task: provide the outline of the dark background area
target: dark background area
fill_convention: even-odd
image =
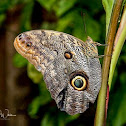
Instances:
[[[95,114],[96,104],[90,104],[90,108],[82,114],[71,116],[65,113],[60,111],[57,107],[54,100],[52,100],[44,82],[41,73],[37,72],[33,66],[28,61],[18,54],[14,48],[13,43],[16,36],[22,32],[34,29],[47,29],[61,31],[70,34],[79,38],[85,41],[87,36],[91,36],[93,40],[101,43],[105,43],[105,13],[104,9],[100,0],[60,0],[20,0],[7,0],[3,1],[1,0],[0,3],[0,111],[0,126],[35,126],[33,125],[42,126],[93,126]],[[115,72],[113,80],[112,88],[110,92],[110,98],[108,110],[107,126],[126,126],[126,67],[126,45],[124,45]],[[9,117],[6,119],[1,118],[1,112],[6,115],[7,111],[4,109],[8,109],[11,114],[16,115],[15,117]],[[104,47],[99,47],[99,55],[102,55],[104,52]],[[86,26],[86,31],[85,33],[84,22]],[[102,59],[100,59],[101,63],[102,65]],[[81,16],[84,14],[86,16]]]

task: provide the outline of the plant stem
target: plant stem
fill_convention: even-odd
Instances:
[[[123,13],[120,24],[118,29],[114,43],[114,48],[112,58],[110,69],[109,77],[109,81],[108,84],[109,82],[109,86],[111,89],[111,84],[115,68],[120,54],[122,48],[126,38],[126,5],[125,5]]]
[[[102,74],[102,82],[101,87],[98,98],[97,105],[96,113],[95,118],[94,126],[104,126],[106,124],[105,111],[106,99],[107,85],[109,73],[110,64],[111,60],[111,57],[113,46],[114,41],[117,27],[118,21],[119,16],[121,7],[123,0],[115,0],[114,3],[112,12],[111,16],[111,20],[110,20],[108,33],[106,39],[106,44],[108,44],[108,45],[105,49],[105,54],[104,52],[105,56],[103,61]]]

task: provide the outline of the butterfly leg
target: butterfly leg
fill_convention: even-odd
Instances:
[[[102,58],[106,56],[107,56],[111,57],[112,55],[113,54],[109,55],[100,55],[93,57],[96,58]]]
[[[103,44],[96,42],[92,42],[97,46],[108,46],[108,44]]]

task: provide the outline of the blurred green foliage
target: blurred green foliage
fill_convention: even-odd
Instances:
[[[13,58],[13,62],[14,66],[15,66],[19,68],[27,66],[28,61],[23,57],[17,53],[16,53]]]
[[[113,0],[103,1],[104,6],[107,14],[106,18],[104,9],[100,0],[58,0],[19,0],[0,0],[0,28],[4,25],[5,21],[8,17],[7,16],[7,12],[16,7],[22,6],[20,17],[20,32],[22,32],[33,29],[47,29],[60,31],[71,34],[83,40],[85,40],[88,34],[96,41],[104,43],[106,34],[105,32],[106,26],[105,21],[109,19],[111,11],[111,6],[106,5],[113,2]],[[40,73],[35,70],[34,66],[27,62],[28,61],[18,54],[15,54],[13,60],[15,67],[22,67],[27,66],[27,72],[29,77],[33,82],[38,84],[39,91],[39,95],[35,97],[29,107],[28,111],[30,116],[34,119],[38,120],[38,113],[41,113],[39,119],[41,118],[40,126],[61,126],[68,125],[70,122],[72,125],[85,126],[89,126],[90,122],[89,121],[83,122],[83,120],[80,116],[80,114],[73,116],[68,115],[64,112],[60,112],[52,101],[52,100]],[[110,93],[110,99],[108,111],[107,126],[121,126],[126,125],[126,117],[125,119],[126,111],[126,72],[125,68],[126,64],[126,45],[124,45],[121,55],[119,59],[113,80],[114,85]],[[99,49],[99,54],[103,55],[103,49],[101,46]],[[86,29],[87,35],[86,35],[84,28],[84,22],[86,25]],[[81,13],[85,13],[85,17],[81,16]],[[85,22],[82,21],[84,17]],[[42,107],[44,110],[40,111]],[[93,124],[94,119],[91,123]],[[73,123],[76,121],[78,123]]]
[[[30,79],[33,79],[31,80],[35,83],[40,83],[42,80],[42,76],[40,72],[38,72],[32,64],[28,63],[27,69],[27,73]]]

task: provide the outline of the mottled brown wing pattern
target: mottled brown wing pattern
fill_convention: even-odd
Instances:
[[[83,113],[89,106],[89,102],[95,103],[94,102],[98,94],[101,84],[101,66],[98,58],[94,58],[98,56],[98,53],[97,48],[94,41],[89,37],[88,38],[86,42],[84,42],[73,36],[60,32],[53,31],[49,30],[34,30],[32,31],[24,32],[15,38],[14,45],[17,51],[23,56],[31,62],[35,67],[35,68],[43,74],[45,83],[46,83],[47,87],[51,94],[52,98],[56,101],[57,105],[62,111],[66,111],[68,114],[73,115],[79,113]]]

